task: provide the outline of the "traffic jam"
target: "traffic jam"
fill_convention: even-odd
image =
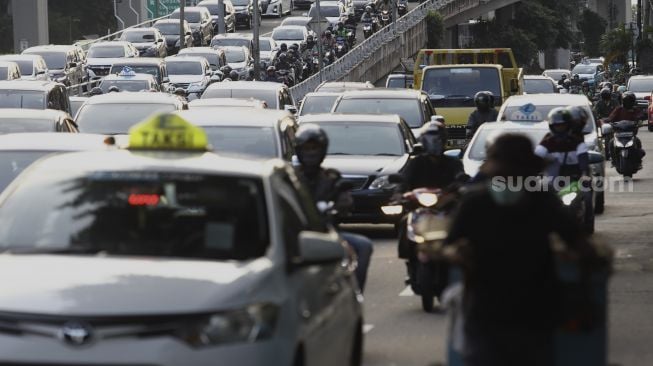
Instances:
[[[612,81],[603,60],[583,58],[569,67],[527,76],[510,48],[449,49],[423,48],[414,57],[414,70],[392,73],[378,81],[324,80],[314,91],[298,94],[293,90],[392,21],[391,11],[408,12],[408,3],[399,1],[395,10],[384,1],[271,1],[254,13],[250,0],[205,0],[180,8],[149,26],[127,28],[110,38],[69,45],[40,45],[0,57],[0,275],[0,340],[0,365],[388,365],[370,359],[365,340],[393,314],[367,302],[383,285],[416,300],[399,310],[427,323],[438,317],[437,327],[442,351],[432,365],[607,365],[608,282],[613,270],[614,248],[600,240],[615,184],[633,188],[647,155],[637,132],[644,125],[653,132],[652,76],[634,74],[625,82]],[[258,38],[240,29],[267,22],[279,16],[281,24]],[[301,6],[309,10],[300,17],[292,13]]]

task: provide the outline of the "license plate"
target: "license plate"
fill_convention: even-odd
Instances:
[[[452,146],[460,147],[464,146],[467,142],[467,140],[465,139],[450,139],[449,141]]]

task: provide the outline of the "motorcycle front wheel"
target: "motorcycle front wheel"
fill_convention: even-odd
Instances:
[[[425,312],[429,313],[433,312],[434,308],[434,302],[435,292],[433,286],[433,272],[430,265],[425,263],[417,262],[417,282],[420,289],[422,307]]]

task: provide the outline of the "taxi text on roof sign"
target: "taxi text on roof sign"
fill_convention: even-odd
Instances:
[[[177,115],[173,114],[161,114],[153,117],[132,127],[129,131],[129,149],[152,150],[182,150],[205,151],[209,149],[208,139],[204,130],[194,125]]]

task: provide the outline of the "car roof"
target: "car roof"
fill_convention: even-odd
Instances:
[[[301,116],[301,124],[312,123],[324,123],[351,122],[374,123],[384,123],[397,124],[401,122],[401,117],[395,114],[355,114],[333,113],[326,113],[322,114],[309,114]]]
[[[178,97],[174,95],[166,93],[142,92],[123,92],[119,93],[110,93],[98,95],[89,98],[86,104],[90,105],[97,104],[134,103],[138,104],[154,103],[165,104],[167,103],[174,104],[182,103]]]
[[[283,110],[267,109],[247,109],[223,107],[217,107],[209,113],[204,109],[178,111],[174,112],[188,121],[196,125],[204,127],[211,126],[237,126],[260,127],[271,127],[276,125],[278,121],[293,116],[288,112]]]
[[[203,53],[217,53],[221,50],[210,47],[192,47],[188,48],[185,48],[181,50],[180,50],[178,54],[182,54]]]
[[[267,160],[242,159],[226,157],[221,157],[213,152],[197,153],[162,151],[151,151],[147,154],[137,151],[132,151],[125,149],[76,152],[52,155],[41,160],[32,166],[33,171],[42,169],[63,172],[86,174],[96,171],[144,171],[177,172],[208,174],[220,174],[255,177],[265,177],[270,175],[273,169],[285,165],[282,161],[277,159]]]
[[[342,88],[350,90],[362,90],[373,89],[376,87],[372,83],[368,82],[354,82],[338,81],[333,82],[325,82],[319,85],[317,89],[338,88]]]
[[[156,28],[152,27],[140,27],[138,28],[127,28],[123,30],[123,34],[127,32],[135,31],[139,32],[148,31],[160,31]]]
[[[169,19],[161,19],[155,22],[153,25],[160,24],[176,24],[180,23],[180,19],[173,19],[167,18]],[[184,21],[186,23],[187,23],[185,19]]]
[[[629,80],[636,79],[653,79],[653,75],[634,75],[629,78]]]
[[[0,60],[4,60],[29,61],[33,61],[36,59],[42,58],[42,56],[35,54],[9,54],[5,55],[0,55]]]
[[[116,46],[120,46],[124,47],[129,45],[131,44],[130,42],[122,41],[100,41],[102,42],[98,42],[91,45],[91,48],[96,47],[101,47]]]
[[[113,62],[113,66],[120,65],[159,65],[166,62],[163,58],[147,57],[138,57],[134,58],[121,58],[120,60]]]
[[[545,80],[552,81],[552,79],[550,77],[542,75],[524,75],[524,79],[531,79],[536,80],[534,79],[541,80]]]
[[[15,119],[52,119],[53,121],[62,117],[70,118],[67,112],[57,110],[49,109],[30,109],[10,108],[0,110],[0,119],[6,119],[10,118]]]
[[[189,102],[189,108],[198,107],[217,107],[215,108],[224,107],[257,107],[261,106],[265,104],[265,102],[257,99],[251,98],[209,98],[205,99],[196,99]]]
[[[282,22],[282,24],[286,22],[295,21],[304,21],[307,23],[311,22],[312,21],[312,17],[304,16],[289,16],[291,17],[286,17]]]
[[[339,2],[341,1],[321,1],[320,3],[320,7],[329,6],[337,6],[342,3]]]
[[[203,11],[204,8],[205,10],[205,7],[201,6],[185,6],[184,9],[185,11],[198,12]],[[179,13],[180,11],[180,9],[178,8],[174,10],[173,13]]]
[[[310,92],[305,95],[304,98],[309,97],[329,96],[332,96],[337,97],[343,94],[342,92],[321,91],[316,91],[318,92]]]
[[[510,96],[504,103],[504,105],[522,105],[530,103],[537,105],[587,105],[590,103],[586,96],[579,94],[563,94],[551,93],[549,94],[534,94]]]
[[[105,149],[108,147],[103,143],[106,136],[98,134],[72,133],[17,133],[0,135],[0,150],[9,151],[73,151],[83,149]]]
[[[155,77],[154,76],[149,74],[137,73],[137,74],[130,76],[125,76],[117,74],[110,74],[106,76],[101,80],[106,80],[110,81],[117,80],[139,80],[152,81],[156,81]]]
[[[392,73],[387,76],[388,79],[397,78],[412,78],[415,76],[412,74],[396,73]]]
[[[251,34],[241,33],[227,33],[225,34],[218,34],[214,36],[214,39],[230,39],[228,38],[234,39],[232,38],[241,39],[246,39],[250,40],[252,39],[252,35]]]
[[[512,130],[516,129],[533,130],[549,130],[548,124],[545,121],[533,123],[534,122],[521,122],[504,121],[500,122],[484,123],[478,129],[487,130]]]
[[[304,26],[300,25],[285,25],[283,26],[278,26],[273,29],[273,33],[275,30],[284,29],[289,29],[306,30],[308,29]]]
[[[422,92],[418,90],[398,88],[397,89],[381,88],[374,88],[367,90],[358,90],[346,91],[342,93],[342,99],[412,99],[419,98],[422,94]]]
[[[211,84],[206,90],[230,90],[234,89],[241,90],[245,89],[247,90],[251,89],[264,90],[276,90],[284,88],[284,84],[278,83],[265,82],[257,81],[244,81],[240,80],[242,81],[223,82]]]
[[[173,56],[169,56],[165,58],[166,63],[183,62],[203,62],[201,63],[207,62],[206,58],[205,57],[195,56],[189,56],[179,57]]]
[[[76,48],[76,46],[72,45],[42,45],[38,46],[34,46],[27,49],[22,52],[43,51],[53,51],[66,52],[77,49]]]
[[[50,89],[56,85],[64,85],[54,82],[50,81],[26,80],[16,80],[14,81],[2,81],[0,84],[0,90],[7,90],[11,89],[18,90],[36,90],[45,91]]]
[[[547,72],[561,72],[570,73],[571,71],[567,69],[548,69],[544,70],[545,74]]]

